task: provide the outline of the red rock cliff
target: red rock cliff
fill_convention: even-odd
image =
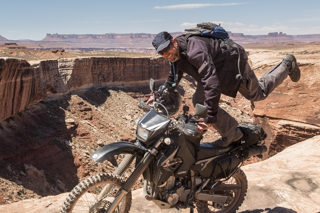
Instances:
[[[61,95],[73,90],[95,86],[104,86],[122,84],[133,84],[148,80],[150,78],[159,79],[165,79],[168,73],[169,65],[166,61],[160,58],[155,59],[149,58],[84,58],[80,59],[66,59],[42,61],[38,64],[31,66],[27,61],[15,59],[0,59],[0,93],[1,97],[0,102],[0,121],[1,121],[22,111],[29,105],[36,103],[45,98],[54,95]]]

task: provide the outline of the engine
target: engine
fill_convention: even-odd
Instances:
[[[185,177],[179,177],[177,178],[173,176],[170,176],[166,182],[162,185],[157,187],[157,195],[156,199],[158,199],[167,202],[170,206],[171,207],[176,206],[180,201],[180,204],[184,205],[187,203],[189,195],[191,191],[191,180]],[[200,185],[202,183],[202,179],[200,177],[196,177],[195,179],[196,185]]]
[[[177,178],[173,176],[170,176],[166,182],[164,184],[157,187],[158,194],[157,198],[160,200],[167,202],[171,207],[176,205],[179,201],[184,202],[186,202],[188,196],[190,192],[190,189],[186,189],[184,186],[183,182],[185,182],[185,180]]]

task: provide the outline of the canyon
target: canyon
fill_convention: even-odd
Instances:
[[[55,59],[31,60],[20,58],[1,57],[0,62],[0,165],[0,203],[2,212],[19,212],[18,204],[32,198],[36,202],[41,199],[61,200],[65,193],[69,191],[80,181],[93,174],[109,171],[110,165],[98,164],[91,161],[89,156],[95,150],[105,144],[121,140],[134,140],[135,122],[144,113],[136,106],[140,98],[146,99],[148,95],[148,81],[150,77],[156,79],[158,87],[168,75],[169,63],[154,55],[134,57],[107,57],[87,56],[75,57],[69,51],[53,53],[49,50],[44,52]],[[319,99],[319,92],[320,45],[316,43],[286,43],[281,45],[253,46],[248,44],[247,49],[251,65],[258,77],[277,63],[287,54],[295,54],[302,72],[302,78],[297,84],[287,79],[265,100],[255,103],[255,108],[251,111],[251,104],[239,94],[235,99],[223,96],[220,105],[240,121],[259,122],[267,132],[268,136],[265,142],[269,151],[262,156],[265,161],[272,156],[279,154],[287,148],[320,134]],[[192,80],[186,76],[180,84],[184,97],[184,103],[191,104],[192,95],[195,89]],[[267,176],[269,172],[258,171],[255,177],[253,168],[250,173],[251,180],[257,184],[262,180],[257,177]],[[211,141],[219,135],[211,129],[205,136],[204,141]],[[254,165],[260,159],[251,159],[247,164]],[[302,207],[283,206],[297,211]],[[313,154],[312,160],[319,160],[319,155]],[[318,182],[312,179],[312,184],[318,185]],[[4,50],[10,52],[27,50]],[[274,164],[268,164],[268,168],[272,168]],[[8,210],[14,205],[15,210]],[[281,164],[282,159],[276,163]],[[62,205],[60,200],[57,205]],[[314,172],[310,177],[314,178]],[[303,166],[310,169],[308,165]]]
[[[26,60],[10,59],[0,59],[0,70],[1,80],[0,89],[1,97],[0,108],[2,109],[0,115],[0,120],[3,120],[24,110],[27,106],[53,95],[62,95],[76,89],[87,88],[95,86],[98,87],[115,84],[120,85],[129,85],[134,83],[147,81],[152,77],[156,79],[163,79],[166,77],[169,64],[162,59],[140,58],[82,58],[80,59],[66,59],[42,61],[38,64],[30,65]]]

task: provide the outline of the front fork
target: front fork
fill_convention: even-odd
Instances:
[[[159,140],[151,150],[148,150],[144,156],[138,164],[133,172],[129,177],[126,182],[122,185],[120,193],[117,196],[111,205],[108,209],[107,213],[112,213],[120,203],[121,201],[127,194],[131,189],[138,179],[146,169],[154,158],[157,153],[157,149],[160,145],[162,142],[162,140]]]
[[[133,160],[135,156],[132,154],[127,154],[121,162],[114,172],[115,175],[121,176],[123,172],[127,169]],[[103,197],[111,190],[112,186],[111,184],[107,184],[102,190],[99,194],[97,198],[98,201],[102,200]]]

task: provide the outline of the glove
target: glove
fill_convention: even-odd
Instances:
[[[168,89],[165,85],[161,85],[158,90],[159,97],[160,96],[161,96],[168,91]]]

